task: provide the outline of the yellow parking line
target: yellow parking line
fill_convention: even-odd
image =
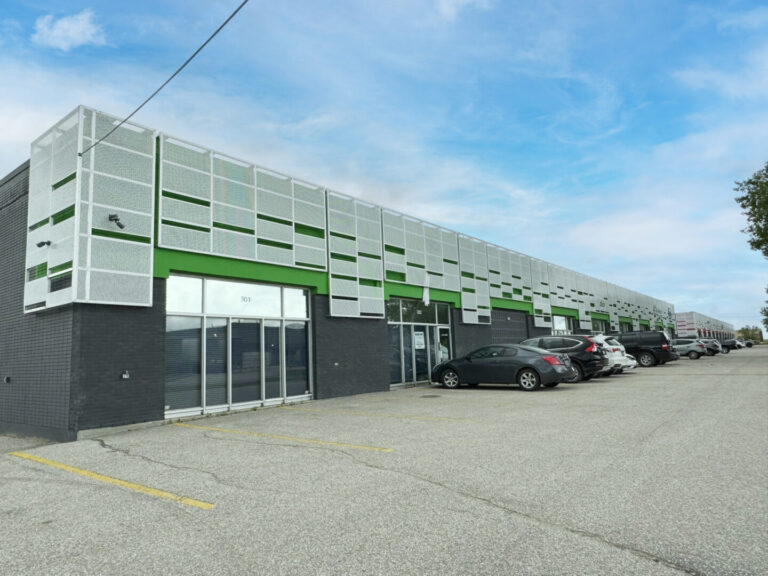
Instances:
[[[391,414],[368,411],[336,410],[330,410],[307,408],[296,406],[281,406],[282,409],[291,410],[332,414],[343,415],[372,416],[385,418],[411,420],[432,421],[439,421],[465,423],[475,423],[475,421],[468,419],[446,417],[412,416]]]
[[[126,481],[85,470],[22,452],[11,452],[10,455],[40,463],[49,466],[102,482],[111,484],[160,498],[171,500],[187,505],[207,510],[213,509],[216,505],[201,501]]]
[[[208,427],[182,423],[175,423],[174,425],[188,428],[234,434],[252,436],[280,440],[338,447],[390,453],[394,451],[393,449],[373,446],[360,445],[311,439],[261,433],[213,427]]]

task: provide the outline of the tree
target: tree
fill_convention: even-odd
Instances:
[[[750,235],[749,244],[753,250],[761,251],[766,258],[768,258],[768,161],[762,169],[754,173],[750,179],[736,183],[735,191],[742,195],[735,198],[736,202],[741,206],[748,221],[748,227],[741,231]]]
[[[754,342],[758,342],[762,341],[762,332],[758,326],[751,325],[746,325],[738,331],[743,339],[748,340],[753,340]]]
[[[763,324],[766,328],[768,330],[768,300],[766,300],[766,304],[767,306],[762,308],[761,309],[760,311],[763,317],[762,322]],[[768,293],[768,288],[766,288],[766,293]]]

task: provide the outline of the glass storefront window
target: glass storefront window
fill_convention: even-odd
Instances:
[[[397,325],[388,325],[389,331],[390,350],[389,348],[390,359],[389,363],[390,369],[390,384],[398,383],[402,382],[401,342],[400,333],[401,327],[398,323]]]
[[[265,377],[265,399],[271,399],[278,398],[282,396],[280,383],[281,379],[281,364],[280,321],[265,321],[264,326],[264,355]]]
[[[431,304],[425,305],[422,301],[412,300],[402,300],[403,315],[402,320],[404,322],[415,323],[427,323],[432,324],[436,323],[435,305]]]
[[[202,385],[201,370],[201,332],[202,320],[198,317],[188,317],[168,316],[166,320],[166,336],[165,340],[166,360],[165,391],[165,402],[166,410],[193,408],[201,406],[201,389]]]
[[[227,375],[228,355],[227,332],[227,320],[222,318],[209,318],[206,322],[206,405],[211,406],[227,404]]]
[[[304,289],[283,288],[283,316],[287,318],[308,318],[307,293]]]
[[[437,311],[437,323],[446,325],[450,324],[450,305],[443,303],[436,303]]]
[[[249,283],[214,280],[208,279],[206,283],[205,296],[205,314],[212,314],[230,316],[273,317],[278,319],[281,315],[281,288],[277,286],[254,284]]]
[[[257,320],[232,320],[231,328],[232,348],[232,364],[231,368],[232,380],[232,403],[238,403],[256,401],[261,399],[261,323]]]
[[[388,322],[401,322],[401,300],[397,298],[392,298],[386,302],[386,314]]]
[[[185,313],[198,314],[202,313],[202,292],[203,280],[200,278],[196,278],[180,276],[170,276],[166,283],[166,311],[169,313]]]
[[[301,395],[309,392],[308,339],[307,322],[285,322],[285,345],[286,397]]]

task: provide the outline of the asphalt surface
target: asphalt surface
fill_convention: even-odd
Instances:
[[[768,349],[767,345],[694,361],[685,358],[667,365],[532,393],[501,387],[448,389],[421,387],[185,421],[188,426],[166,425],[116,433],[100,432],[95,438],[54,445],[37,440],[0,436],[0,574],[143,574],[229,575],[234,574],[324,574],[707,575],[768,575]]]

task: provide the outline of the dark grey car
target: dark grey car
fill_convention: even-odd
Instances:
[[[455,388],[462,384],[472,385],[482,383],[516,384],[522,389],[528,391],[536,390],[541,386],[551,388],[566,380],[573,378],[574,374],[570,359],[567,354],[561,354],[530,346],[515,344],[502,344],[482,347],[464,356],[451,359],[434,367],[431,376],[431,381],[440,383],[447,388]]]

